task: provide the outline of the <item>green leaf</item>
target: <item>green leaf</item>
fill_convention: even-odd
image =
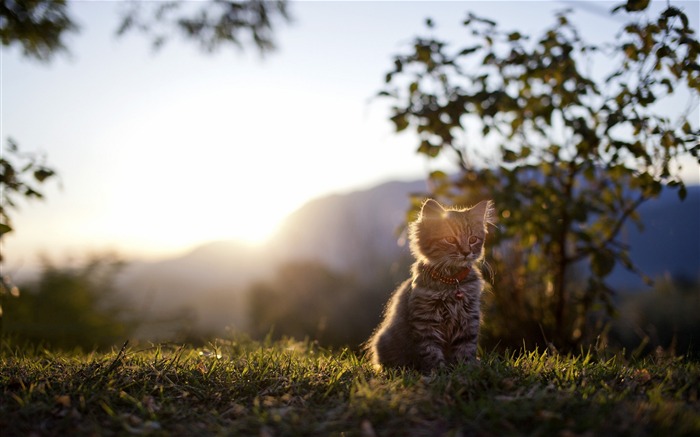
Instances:
[[[601,250],[592,254],[591,265],[592,272],[598,277],[602,277],[606,276],[613,270],[615,263],[615,257],[610,251],[606,250]]]
[[[668,131],[663,134],[663,135],[661,139],[661,144],[664,148],[668,149],[672,148],[675,144],[675,138],[672,132]]]
[[[435,157],[439,154],[441,147],[439,146],[432,145],[429,141],[425,140],[424,139],[416,152],[424,154],[430,157]]]
[[[518,160],[518,156],[517,155],[514,151],[506,149],[503,153],[503,158],[504,162],[508,163],[512,163]]]
[[[408,121],[405,113],[399,113],[392,117],[391,116],[391,121],[395,124],[396,130],[396,132],[400,132],[404,130],[408,127],[409,123]]]
[[[0,223],[0,237],[7,233],[11,232],[12,230],[12,228],[6,224]]]
[[[650,0],[628,0],[626,4],[625,9],[629,12],[637,11],[641,11],[647,8],[650,2]]]
[[[38,182],[42,182],[55,174],[55,172],[49,169],[44,168],[40,168],[34,172],[34,176],[35,178]]]
[[[635,45],[630,43],[627,43],[623,45],[623,50],[628,59],[635,60],[639,59],[638,58],[638,53],[639,53],[636,46]]]
[[[588,211],[583,202],[577,202],[572,210],[572,216],[574,220],[581,223],[585,223],[588,219]],[[590,239],[585,240],[590,242]]]
[[[432,180],[436,180],[443,181],[447,179],[447,175],[445,172],[438,170],[434,171],[433,171],[429,174],[429,178]]]
[[[651,179],[646,186],[646,190],[647,194],[649,194],[654,197],[658,196],[662,190],[662,185],[659,181]]]
[[[591,236],[585,231],[581,230],[579,230],[574,232],[574,233],[578,239],[586,243],[590,243],[592,240]]]
[[[476,45],[471,47],[465,48],[458,53],[459,56],[464,56],[472,53],[476,51],[482,47],[480,45]]]
[[[682,128],[683,132],[686,134],[691,134],[692,132],[692,128],[689,122],[686,120],[683,125]]]

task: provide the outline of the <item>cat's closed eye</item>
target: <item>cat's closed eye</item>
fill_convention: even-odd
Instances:
[[[458,242],[457,238],[450,236],[449,237],[445,237],[444,240],[446,242],[449,244],[454,245],[456,245]]]

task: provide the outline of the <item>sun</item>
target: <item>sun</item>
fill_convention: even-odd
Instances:
[[[109,215],[109,233],[118,245],[125,245],[137,252],[154,253],[179,251],[212,241],[228,241],[233,240],[250,245],[261,246],[268,242],[275,234],[288,214],[306,200],[301,198],[295,199],[288,197],[284,200],[272,203],[265,200],[270,196],[269,189],[260,188],[256,190],[204,190],[202,186],[170,185],[166,188],[150,185],[158,194],[154,199],[147,196],[127,196],[113,203],[115,209]],[[194,177],[204,178],[203,174]]]

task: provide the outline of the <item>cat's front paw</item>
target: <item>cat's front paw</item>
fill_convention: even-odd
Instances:
[[[425,367],[421,369],[422,377],[423,382],[430,383],[434,381],[439,378],[439,376],[448,366],[448,362],[441,362],[435,366],[429,367]]]
[[[433,369],[439,368],[445,366],[445,356],[440,348],[432,344],[429,343],[421,345],[422,350],[420,354],[421,358],[421,371],[424,373],[428,372]]]
[[[430,374],[432,375],[442,370],[446,367],[448,363],[443,359],[439,359],[431,362],[424,362],[420,369],[421,373],[426,375]]]
[[[476,345],[472,344],[464,344],[457,347],[454,351],[453,358],[454,362],[463,363],[468,363],[473,362],[477,360],[476,353],[477,355],[477,350]]]

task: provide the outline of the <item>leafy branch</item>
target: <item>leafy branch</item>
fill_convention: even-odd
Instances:
[[[547,338],[564,347],[576,346],[585,332],[586,313],[601,299],[613,313],[610,297],[613,291],[604,281],[618,261],[630,271],[639,272],[629,257],[629,248],[619,241],[619,233],[630,220],[640,225],[636,211],[644,202],[658,197],[664,187],[676,190],[681,201],[688,193],[678,174],[677,160],[688,155],[698,159],[700,130],[689,117],[689,110],[676,115],[661,108],[660,101],[685,96],[692,102],[700,96],[699,44],[682,10],[669,5],[655,20],[644,15],[649,2],[629,1],[613,11],[626,11],[631,21],[623,26],[615,42],[599,46],[586,43],[569,18],[571,10],[556,14],[555,23],[536,39],[517,31],[502,31],[494,21],[469,14],[463,23],[472,37],[466,46],[454,49],[446,42],[433,38],[416,37],[408,53],[397,55],[380,94],[392,100],[395,131],[413,130],[418,136],[418,153],[434,158],[447,149],[455,152],[457,175],[448,178],[442,171],[431,174],[431,195],[451,203],[473,204],[484,198],[492,198],[499,209],[501,230],[494,243],[516,253],[506,258],[522,267],[505,282],[494,285],[506,295],[536,296],[540,309],[521,316],[538,324]],[[497,147],[488,167],[470,158],[490,150]],[[589,275],[588,288],[580,289],[575,278]],[[594,65],[609,69],[601,80]],[[458,138],[470,138],[470,144],[461,144]],[[499,270],[509,270],[513,265],[501,264]],[[434,22],[427,21],[432,35]],[[509,305],[504,297],[497,304]]]

